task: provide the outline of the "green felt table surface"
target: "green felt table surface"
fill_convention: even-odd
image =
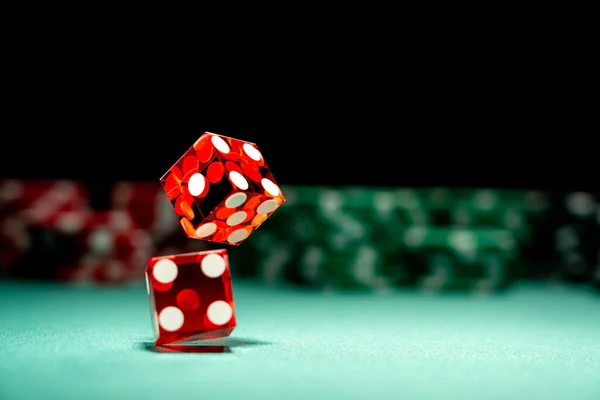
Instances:
[[[238,325],[231,337],[216,344],[229,348],[229,353],[164,353],[154,351],[145,286],[100,288],[6,282],[0,284],[0,399],[88,399],[345,399],[600,399],[600,296],[577,290],[554,290],[539,286],[521,286],[503,295],[481,298],[466,296],[428,296],[407,292],[383,294],[320,294],[297,290],[268,288],[234,280]]]

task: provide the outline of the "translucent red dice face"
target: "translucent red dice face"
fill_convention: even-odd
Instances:
[[[187,237],[238,246],[267,219],[285,200],[282,193],[257,146],[252,143],[207,132],[206,131],[161,178],[161,183],[179,218]]]
[[[230,336],[237,323],[236,322],[228,255],[225,249],[150,258],[146,270],[146,278],[154,336],[156,345],[165,345]]]

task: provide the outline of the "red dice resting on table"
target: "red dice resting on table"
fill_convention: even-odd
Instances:
[[[229,336],[236,325],[235,312],[227,250],[222,249],[150,258],[146,271],[146,279],[156,346],[167,345]]]
[[[272,214],[285,200],[282,193],[257,146],[252,143],[207,132],[206,131],[161,178],[162,185],[174,209],[187,236],[191,238],[238,246]]]

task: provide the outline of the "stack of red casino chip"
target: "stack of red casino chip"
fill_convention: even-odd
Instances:
[[[15,267],[21,257],[29,251],[30,241],[28,234],[29,219],[40,220],[51,218],[53,214],[65,211],[86,209],[88,196],[84,186],[76,182],[65,180],[54,181],[50,180],[36,180],[32,181],[20,180],[1,180],[0,185],[0,245],[0,271],[10,274],[11,269]]]
[[[138,227],[146,230],[150,232],[156,229],[157,220],[159,216],[160,189],[161,189],[159,184],[152,182],[117,182],[112,186],[110,196],[110,210],[126,211]]]
[[[24,221],[11,213],[4,213],[5,209],[0,215],[0,275],[7,273],[15,264],[21,255],[27,251],[29,246],[29,238],[27,232],[27,226]]]
[[[53,252],[63,255],[70,254],[66,257],[59,256],[56,264],[56,279],[72,282],[124,283],[142,280],[145,263],[152,253],[153,249],[152,242],[148,234],[145,230],[138,228],[128,213],[121,211],[98,211],[80,210],[57,213],[51,218],[41,221],[31,221],[30,229],[50,235],[54,241]]]
[[[28,219],[42,221],[51,218],[55,214],[60,212],[87,209],[88,201],[88,196],[85,188],[81,183],[64,180],[54,181],[43,180],[39,181],[4,180],[0,182],[0,208],[5,216],[22,217],[23,212],[27,211]]]
[[[109,210],[92,210],[89,206],[89,196],[84,184],[74,181],[5,180],[0,182],[0,273],[19,279],[56,280],[75,282],[106,283],[124,283],[143,279],[143,271],[148,258],[154,255],[181,253],[205,250],[209,247],[205,242],[189,240],[182,231],[177,216],[173,211],[169,200],[159,183],[151,182],[116,182],[111,186]]]

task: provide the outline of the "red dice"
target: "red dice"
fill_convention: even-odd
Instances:
[[[236,323],[230,271],[227,251],[223,249],[150,258],[146,270],[146,280],[150,304],[151,316],[156,345],[167,345],[229,336],[235,327]]]
[[[252,143],[212,133],[206,131],[161,178],[161,183],[174,209],[187,236],[191,238],[238,246],[272,214],[285,200],[282,193],[257,146]]]

